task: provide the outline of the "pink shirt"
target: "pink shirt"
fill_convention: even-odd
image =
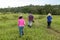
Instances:
[[[23,28],[25,24],[25,20],[23,19],[18,19],[18,26],[23,26]]]

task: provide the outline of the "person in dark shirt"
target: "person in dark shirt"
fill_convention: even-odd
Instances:
[[[33,18],[34,20],[34,16],[30,13],[28,17],[28,27],[30,27],[31,29],[32,23],[33,22],[34,22]]]
[[[52,17],[50,12],[47,17],[47,25],[48,23],[47,28],[51,28]]]

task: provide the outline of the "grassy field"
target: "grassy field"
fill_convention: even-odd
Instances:
[[[27,17],[28,19],[28,14],[23,14],[24,20],[25,18],[26,24],[24,29],[24,33],[25,35],[21,37],[23,38],[19,38],[19,30],[17,24],[18,16],[21,14],[17,13],[19,14],[0,14],[0,40],[60,40],[60,16],[56,15],[53,15],[53,18],[51,28],[53,29],[47,29],[46,15],[34,15],[35,19],[34,17],[35,21],[34,19],[35,23],[34,21],[32,28],[30,28],[27,26],[28,22],[27,19],[28,21]]]

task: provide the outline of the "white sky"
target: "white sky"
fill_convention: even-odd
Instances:
[[[35,5],[39,5],[52,4],[53,5],[60,4],[60,0],[0,0],[0,8],[5,8],[9,6],[11,7],[15,7],[28,5],[32,4]]]

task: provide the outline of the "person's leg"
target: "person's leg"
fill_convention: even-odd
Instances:
[[[49,22],[49,28],[51,28],[51,22]]]
[[[25,27],[22,27],[22,35],[24,35],[24,33],[23,28]]]
[[[30,21],[28,21],[28,26],[30,26]]]
[[[51,24],[51,22],[48,22],[48,28],[50,28]]]
[[[28,25],[31,29],[32,23],[32,21],[29,21],[28,24]]]
[[[19,27],[19,32],[21,38],[22,35],[22,27]]]
[[[32,21],[30,21],[30,26],[32,26]]]

